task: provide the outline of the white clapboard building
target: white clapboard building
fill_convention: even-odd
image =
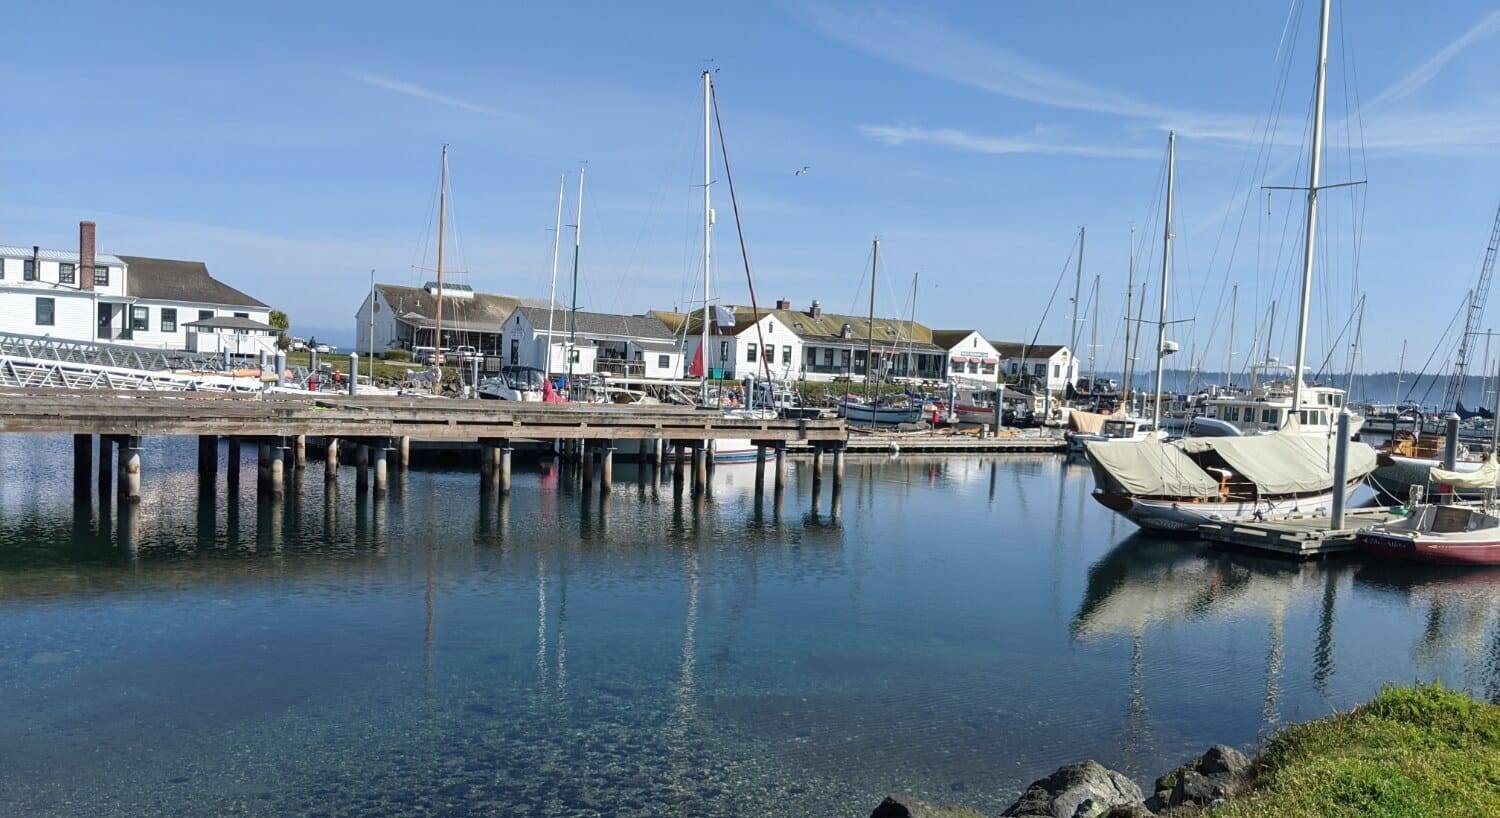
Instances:
[[[122,344],[154,348],[209,352],[227,350],[236,355],[254,358],[262,352],[274,353],[278,331],[269,325],[269,305],[212,277],[203,262],[97,253],[94,222],[80,222],[78,250],[0,245],[0,333],[56,338],[60,340]]]

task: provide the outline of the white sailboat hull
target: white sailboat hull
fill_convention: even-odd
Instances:
[[[1193,533],[1202,524],[1213,522],[1262,519],[1274,515],[1292,513],[1314,514],[1331,511],[1334,491],[1277,500],[1217,502],[1184,502],[1167,499],[1140,499],[1107,495],[1096,491],[1094,496],[1102,504],[1144,529],[1155,531]],[[1360,484],[1359,479],[1349,483],[1344,490],[1346,500]]]

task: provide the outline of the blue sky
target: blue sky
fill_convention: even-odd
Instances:
[[[922,271],[916,317],[931,326],[980,328],[993,337],[1030,338],[1082,224],[1089,229],[1083,272],[1102,276],[1100,359],[1117,361],[1131,222],[1141,229],[1143,276],[1161,224],[1153,212],[1167,127],[1179,129],[1176,307],[1184,350],[1202,346],[1207,367],[1224,361],[1228,318],[1224,282],[1240,283],[1236,361],[1278,295],[1278,353],[1291,356],[1288,256],[1301,252],[1279,225],[1300,202],[1248,192],[1262,184],[1306,184],[1298,159],[1311,89],[1315,5],[1191,3],[1119,4],[477,4],[285,3],[201,4],[28,3],[6,15],[12,36],[0,72],[9,106],[0,154],[0,242],[72,247],[78,218],[95,218],[106,251],[204,259],[219,276],[289,311],[299,330],[349,333],[371,267],[381,280],[409,284],[427,277],[439,145],[449,143],[456,225],[450,262],[478,290],[545,296],[558,175],[588,160],[582,275],[585,308],[629,312],[690,303],[698,268],[699,77],[705,58],[713,59],[758,296],[863,312],[870,238],[882,236],[881,312],[906,310],[913,272]],[[1359,286],[1367,293],[1366,364],[1393,367],[1404,338],[1420,363],[1472,283],[1500,194],[1500,11],[1480,3],[1409,4],[1336,2],[1330,82],[1328,183],[1368,177],[1368,187],[1328,193],[1327,273],[1314,289],[1312,358],[1321,358],[1354,303],[1354,236],[1359,235]],[[725,300],[747,301],[725,186],[720,182],[717,286]],[[1069,280],[1042,329],[1043,339],[1067,339]],[[1272,153],[1259,165],[1262,123],[1278,97],[1283,105]]]

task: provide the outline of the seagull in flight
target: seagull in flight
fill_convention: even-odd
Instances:
[[[810,170],[810,165],[805,165],[798,169],[794,173],[795,176],[799,176],[806,175]]]

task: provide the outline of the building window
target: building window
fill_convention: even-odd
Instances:
[[[834,361],[834,350],[830,348],[824,348],[824,365],[832,368]]]
[[[784,364],[792,365],[793,359],[793,351],[791,346],[782,346],[782,359]]]
[[[35,323],[39,326],[51,326],[55,325],[55,300],[52,298],[36,298],[36,308]]]
[[[232,315],[237,318],[249,319],[250,315],[246,312],[236,312]]]
[[[160,312],[160,324],[161,332],[166,333],[175,333],[177,330],[177,312],[176,308],[162,308]]]
[[[519,339],[513,338],[510,343],[510,365],[519,365]]]
[[[774,321],[767,321],[767,334],[771,334],[774,333],[775,326]]]
[[[23,263],[23,280],[30,281],[34,281],[37,277],[35,260],[31,259],[25,259]]]
[[[666,354],[660,354],[658,357],[658,369],[669,369],[671,366],[670,355]]]
[[[131,327],[132,331],[149,331],[149,308],[142,306],[133,306],[131,309]]]
[[[765,345],[765,360],[769,363],[775,363],[776,357],[776,351],[774,345]]]
[[[1033,365],[1033,372],[1036,377],[1044,377],[1046,374],[1046,364],[1038,363]]]
[[[96,265],[94,269],[95,273],[95,286],[108,286],[110,282],[109,277],[109,267],[105,265]]]
[[[4,280],[5,274],[6,261],[4,258],[0,258],[0,280]]]
[[[214,310],[204,310],[200,309],[197,314],[198,316],[198,321],[212,319],[214,316]]]
[[[76,284],[75,269],[75,265],[71,263],[59,263],[59,284]]]
[[[721,363],[730,360],[729,345],[728,341],[721,341],[719,358],[718,359]]]
[[[1054,378],[1060,377],[1061,373],[1061,368],[1059,364],[1054,364],[1052,368],[1053,371],[1052,374]]]
[[[753,343],[747,343],[747,353],[746,362],[753,363],[756,361],[757,345]]]
[[[816,363],[816,351],[812,348],[806,348],[806,364],[813,367]]]

